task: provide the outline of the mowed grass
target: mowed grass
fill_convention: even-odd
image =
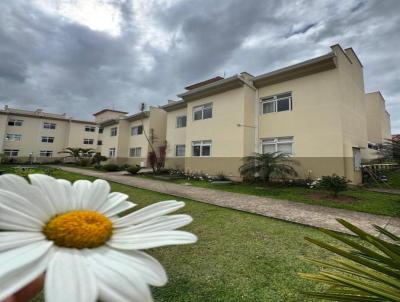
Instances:
[[[301,292],[320,289],[316,284],[302,279],[297,276],[297,272],[317,272],[317,268],[298,259],[299,256],[324,258],[329,255],[322,250],[306,242],[302,237],[307,236],[320,239],[328,239],[325,235],[313,228],[219,207],[189,200],[184,200],[187,206],[178,212],[190,214],[194,219],[193,223],[184,229],[197,235],[199,239],[196,244],[191,245],[164,247],[150,250],[149,253],[156,257],[165,267],[169,277],[169,281],[165,287],[152,289],[155,301],[207,302],[266,301],[311,301],[302,295]],[[112,183],[112,190],[125,193],[130,196],[130,200],[138,204],[137,209],[161,200],[177,199],[174,197],[118,184]],[[56,171],[54,177],[72,180],[87,179],[92,180],[93,178],[61,171]],[[35,301],[43,301],[41,294]]]
[[[363,188],[357,188],[353,187],[346,191],[339,194],[349,197],[349,200],[341,200],[330,197],[328,192],[300,187],[269,186],[265,186],[261,184],[247,184],[243,183],[225,184],[220,184],[216,185],[206,181],[181,179],[169,180],[165,179],[164,181],[168,181],[180,184],[188,184],[200,187],[252,195],[269,197],[322,206],[352,210],[374,214],[394,216],[400,216],[400,196],[398,195],[374,192],[368,191]],[[392,177],[394,184],[398,176],[397,181],[400,189],[400,173],[396,176]],[[327,196],[320,199],[311,198],[316,193]],[[155,178],[151,175],[137,176],[138,177]],[[158,181],[163,179],[156,178]]]
[[[400,190],[400,170],[396,170],[398,171],[395,171],[388,173],[388,183],[393,189],[397,189]]]

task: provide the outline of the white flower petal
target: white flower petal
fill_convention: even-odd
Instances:
[[[183,214],[179,214],[177,215],[172,215],[157,217],[153,219],[147,221],[143,223],[124,228],[120,228],[115,230],[115,234],[124,234],[145,233],[163,231],[168,231],[177,229],[191,223],[193,220],[191,216]]]
[[[148,233],[136,234],[115,234],[106,244],[111,247],[118,249],[127,250],[146,249],[169,245],[173,245],[188,244],[193,243],[197,241],[197,237],[190,233],[183,231],[163,231],[161,232]]]
[[[8,191],[0,190],[0,229],[7,230],[27,230],[36,231],[41,230],[44,224],[41,220],[35,217],[33,213],[36,213],[35,206],[30,203],[26,202],[26,200],[20,196]]]
[[[18,248],[1,253],[0,254],[0,301],[1,301],[10,295],[16,292],[34,280],[44,272],[52,255],[52,249],[53,243],[48,241],[40,241]]]
[[[38,232],[0,232],[0,252],[6,251],[7,250],[17,248],[38,241],[44,240],[46,239],[44,235],[42,233]]]
[[[164,201],[156,203],[151,205],[129,214],[121,218],[114,221],[114,228],[130,226],[134,224],[138,224],[145,221],[164,215],[168,214],[177,210],[185,206],[184,202],[180,202],[173,200],[168,201]]]
[[[114,207],[119,204],[127,200],[129,196],[127,194],[116,192],[111,192],[113,193],[109,193],[107,197],[107,202],[102,205],[98,210],[101,213],[103,213]]]
[[[33,186],[39,188],[43,193],[43,195],[48,197],[52,204],[55,210],[55,214],[62,212],[67,208],[70,203],[65,188],[65,184],[50,176],[42,174],[30,174],[29,178]]]
[[[75,210],[77,209],[77,205],[74,201],[73,196],[72,185],[70,181],[63,179],[57,179],[61,192],[61,193],[64,197],[63,199],[64,201],[62,207],[63,207],[62,212],[66,212],[70,211]]]
[[[86,180],[79,180],[74,182],[72,187],[73,193],[74,202],[76,205],[77,209],[82,209],[86,199],[92,183],[90,181]]]
[[[59,248],[55,253],[48,266],[46,274],[45,289],[45,297],[47,302],[68,302],[72,301],[77,302],[93,302],[97,301],[98,291],[95,277],[90,268],[84,255],[79,250]]]
[[[104,205],[105,202],[107,201],[108,195],[110,191],[110,186],[107,181],[101,179],[97,179],[91,184],[90,191],[87,192],[86,197],[83,201],[83,209],[86,209],[97,210]]]
[[[39,211],[38,217],[42,218],[42,220],[46,221],[55,214],[54,208],[47,196],[43,196],[43,194],[38,188],[31,185],[25,178],[12,174],[6,174],[0,176],[0,189],[11,192],[20,196],[28,202],[36,207],[37,209],[33,215],[38,211]]]
[[[103,301],[134,302],[152,302],[151,293],[149,287],[144,281],[142,277],[134,270],[129,268],[115,260],[103,256],[99,254],[98,249],[88,250],[84,250],[84,251],[91,268],[96,277],[99,293],[99,300]]]
[[[115,216],[136,206],[136,204],[135,204],[130,201],[125,201],[103,213],[105,216],[110,218]]]
[[[123,266],[125,266],[125,270],[133,270],[132,273],[135,274],[139,274],[144,281],[150,285],[159,286],[165,285],[167,281],[167,277],[164,269],[160,263],[154,258],[150,256],[143,252],[137,251],[123,252],[125,251],[119,251],[106,247],[101,247],[96,251],[98,255],[100,255],[105,258],[110,259],[119,263]],[[107,260],[100,260],[99,263],[106,261]]]

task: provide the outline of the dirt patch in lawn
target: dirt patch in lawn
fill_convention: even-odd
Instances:
[[[359,198],[351,196],[341,195],[340,195],[337,197],[335,197],[331,195],[324,193],[320,193],[314,192],[307,195],[310,199],[321,201],[326,200],[344,203],[355,203],[359,201]]]

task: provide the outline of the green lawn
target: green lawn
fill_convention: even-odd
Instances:
[[[176,180],[164,180],[182,184],[185,183],[195,186],[246,194],[270,197],[305,203],[330,207],[347,209],[375,214],[395,216],[400,216],[400,196],[397,195],[373,192],[360,188],[352,188],[340,195],[347,196],[349,200],[336,200],[330,197],[324,197],[318,200],[311,197],[314,193],[319,193],[323,195],[329,195],[325,192],[314,189],[309,189],[301,187],[292,187],[274,186],[266,187],[259,184],[249,184],[239,183],[224,185],[216,185],[206,181],[180,179]],[[400,188],[400,172],[397,176],[392,178],[394,184],[396,179]],[[151,175],[137,176],[139,177],[155,178]],[[158,178],[156,180],[162,180]]]
[[[187,206],[180,212],[189,214],[194,218],[194,222],[186,229],[196,234],[200,238],[197,244],[185,246],[176,246],[154,249],[150,251],[166,268],[169,278],[168,284],[161,288],[154,288],[153,293],[156,301],[206,302],[267,301],[310,301],[299,292],[318,289],[315,284],[299,278],[295,273],[316,271],[316,268],[299,260],[298,256],[321,257],[326,257],[327,253],[303,240],[303,236],[309,236],[321,239],[327,237],[313,228],[219,207],[189,200],[185,200]],[[129,194],[131,200],[139,205],[138,208],[159,201],[171,199],[175,197],[113,183],[112,190]],[[53,176],[72,180],[92,178],[61,171],[56,171]],[[43,301],[42,295],[34,301]]]
[[[396,171],[388,173],[388,184],[394,189],[399,189],[400,191],[400,171]]]

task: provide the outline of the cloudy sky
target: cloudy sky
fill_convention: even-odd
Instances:
[[[42,108],[50,112],[64,112],[77,118],[91,118],[91,113],[107,107],[136,112],[141,101],[151,105],[165,104],[167,99],[176,99],[176,94],[183,92],[183,86],[218,75],[230,75],[243,71],[257,75],[329,52],[329,46],[338,43],[345,47],[353,47],[364,65],[366,91],[380,90],[387,101],[387,106],[392,118],[392,133],[400,132],[400,0],[306,0],[302,1],[242,0],[180,0],[140,1],[118,0],[1,0],[0,5],[0,104],[33,109]]]

